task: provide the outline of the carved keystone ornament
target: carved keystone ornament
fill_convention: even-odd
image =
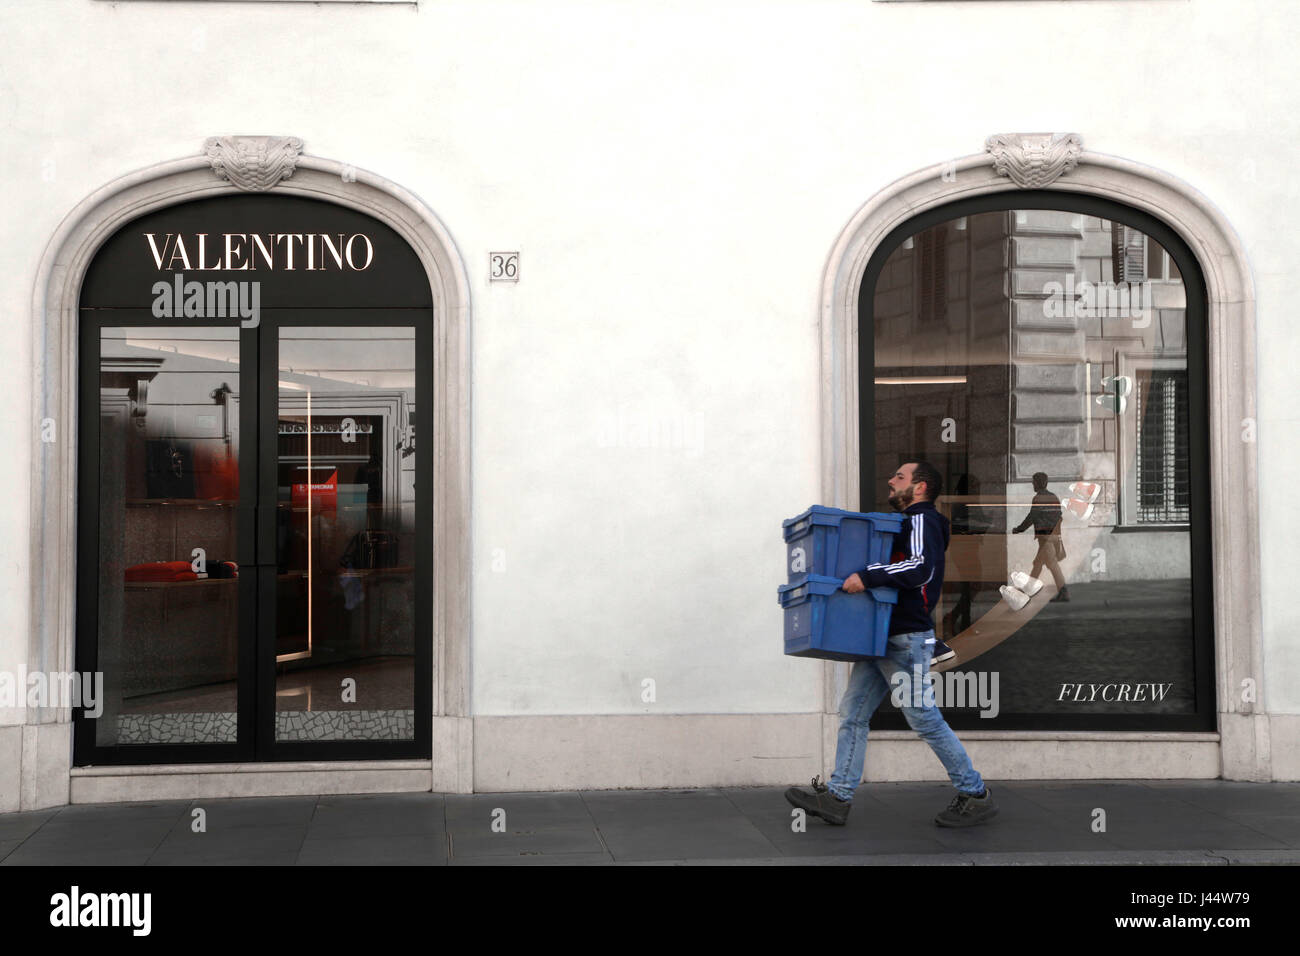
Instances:
[[[1020,188],[1042,188],[1050,185],[1063,175],[1076,167],[1082,148],[1082,138],[1076,133],[1012,133],[989,136],[984,149],[992,154],[997,173],[1008,177]]]
[[[303,148],[303,141],[295,137],[249,136],[211,137],[205,142],[205,153],[215,173],[242,190],[254,192],[268,191],[281,181],[291,176]]]

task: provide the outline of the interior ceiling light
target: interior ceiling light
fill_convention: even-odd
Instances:
[[[965,384],[967,380],[965,375],[953,375],[949,376],[882,377],[877,377],[873,380],[876,385],[919,385],[942,384]]]

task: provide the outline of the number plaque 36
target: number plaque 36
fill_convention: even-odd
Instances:
[[[519,252],[491,252],[490,257],[490,282],[504,281],[517,282],[519,277]]]

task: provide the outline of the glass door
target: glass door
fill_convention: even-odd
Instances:
[[[417,594],[416,573],[425,536],[418,532],[416,488],[417,450],[415,436],[417,328],[413,325],[323,324],[311,316],[267,327],[275,347],[274,430],[266,435],[267,467],[263,474],[263,514],[273,515],[274,581],[267,575],[273,599],[263,612],[265,665],[274,667],[272,725],[263,728],[279,751],[326,743],[408,745],[416,741],[418,620],[428,594]]]
[[[169,324],[124,310],[103,318],[87,312],[80,341],[89,368],[81,383],[83,418],[80,522],[78,670],[103,674],[100,713],[78,715],[78,764],[304,759],[357,759],[428,755],[431,729],[416,713],[432,713],[432,593],[416,583],[431,576],[432,510],[417,475],[431,472],[431,451],[416,442],[416,410],[430,371],[428,309],[264,314],[258,329],[217,323]]]
[[[255,381],[240,353],[253,343],[237,325],[162,325],[145,315],[121,314],[103,323],[87,322],[82,333],[83,354],[95,358],[95,372],[82,379],[82,407],[98,413],[84,418],[81,521],[95,533],[83,534],[80,549],[79,610],[82,633],[93,633],[94,645],[79,648],[79,670],[102,673],[102,695],[78,750],[108,748],[139,759],[160,757],[233,759],[247,754],[240,746],[241,701],[253,703],[240,639],[252,624],[256,582],[240,573],[253,548],[251,496],[242,496],[241,468],[254,464],[240,458],[249,410],[241,400]]]

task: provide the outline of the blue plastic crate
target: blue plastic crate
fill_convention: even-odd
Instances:
[[[814,505],[799,516],[783,521],[783,534],[786,541],[788,580],[792,582],[804,574],[834,577],[840,580],[872,563],[887,563],[895,534],[901,529],[904,518],[901,514],[883,513],[857,513]]]
[[[877,588],[854,594],[841,590],[841,578],[809,574],[778,589],[779,602],[784,609],[784,651],[786,655],[845,661],[852,661],[886,656],[891,611],[897,602],[898,590],[891,588]]]

